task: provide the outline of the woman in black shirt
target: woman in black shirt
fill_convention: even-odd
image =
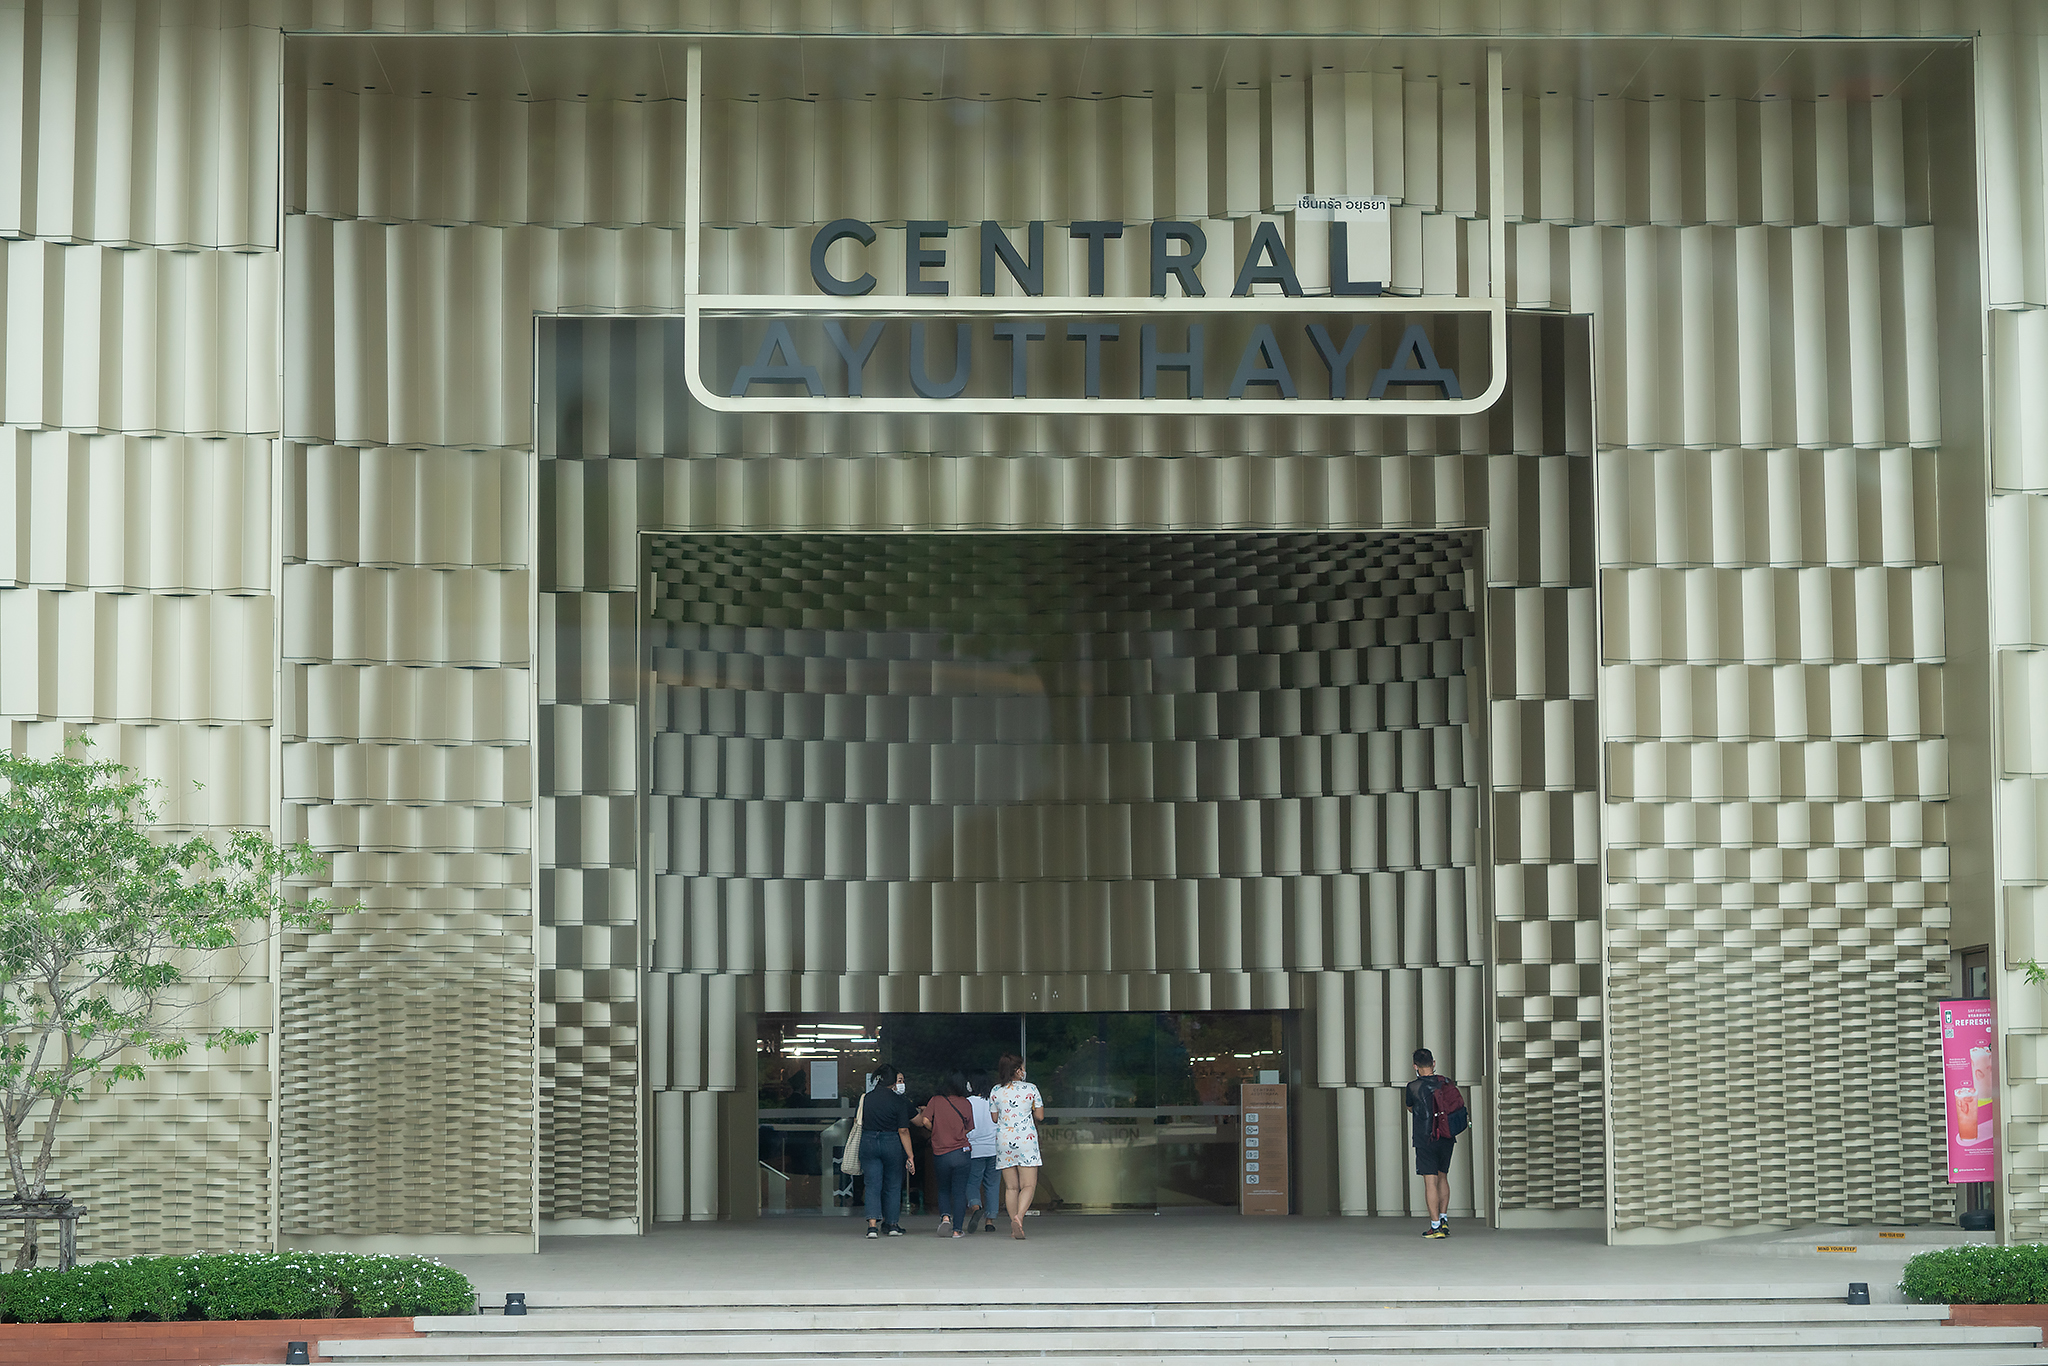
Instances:
[[[914,1176],[916,1170],[909,1129],[916,1110],[907,1099],[905,1078],[892,1064],[882,1064],[872,1071],[872,1085],[861,1102],[860,1160],[865,1186],[867,1237],[903,1235],[898,1219],[906,1170]]]

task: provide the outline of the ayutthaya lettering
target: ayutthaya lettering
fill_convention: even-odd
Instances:
[[[1208,378],[1225,372],[1210,365],[1206,324],[1078,320],[1017,319],[947,320],[824,320],[823,332],[844,374],[839,395],[863,396],[870,364],[888,329],[907,328],[908,385],[926,399],[958,399],[968,388],[976,345],[1007,345],[1008,397],[1032,397],[1034,343],[1061,342],[1082,347],[1082,398],[1103,398],[1104,351],[1130,343],[1132,329],[1138,346],[1137,398],[1159,399],[1162,374],[1190,400],[1210,397]],[[1298,333],[1309,345],[1284,346],[1272,323],[1253,325],[1234,357],[1222,398],[1243,399],[1256,386],[1265,390],[1253,397],[1299,398],[1296,371],[1319,363],[1329,399],[1354,398],[1350,370],[1373,324],[1349,318],[1303,324]],[[744,397],[757,385],[800,385],[811,398],[827,396],[825,373],[801,348],[786,319],[768,319],[752,363],[738,367],[728,392]],[[1433,389],[1444,400],[1464,397],[1456,372],[1440,364],[1425,327],[1412,322],[1404,329],[1387,365],[1373,371],[1364,398],[1378,401],[1390,387]]]

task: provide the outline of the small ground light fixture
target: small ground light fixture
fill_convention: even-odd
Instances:
[[[528,1313],[525,1293],[507,1292],[502,1313],[506,1316],[523,1316]]]
[[[1850,1305],[1867,1305],[1871,1303],[1868,1283],[1853,1282],[1848,1284],[1848,1291],[1846,1303]]]
[[[294,1341],[287,1344],[286,1366],[305,1366],[309,1362],[308,1343],[301,1341]]]

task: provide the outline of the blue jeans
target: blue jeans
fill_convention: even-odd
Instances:
[[[956,1230],[962,1229],[965,1215],[971,1159],[965,1148],[935,1156],[933,1160],[938,1192],[938,1204],[942,1217],[950,1217]]]
[[[970,1158],[966,1190],[967,1204],[978,1205],[991,1220],[1003,1212],[1000,1174],[996,1165],[997,1157],[992,1155]]]
[[[865,1189],[866,1218],[890,1227],[897,1223],[903,1190],[905,1170],[905,1154],[900,1136],[894,1130],[886,1133],[864,1132],[861,1139],[860,1157]]]

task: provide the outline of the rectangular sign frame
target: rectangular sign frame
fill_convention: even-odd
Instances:
[[[1489,295],[1480,296],[1135,297],[830,297],[801,295],[701,294],[703,80],[701,44],[690,46],[687,61],[684,320],[690,357],[683,374],[694,400],[709,410],[728,413],[1110,414],[1156,416],[1466,416],[1489,410],[1506,389],[1507,301],[1505,295],[1505,220],[1498,211],[1505,198],[1504,129],[1501,52],[1488,49]],[[927,398],[914,396],[738,396],[715,393],[700,374],[701,332],[704,317],[811,317],[964,315],[1083,316],[1109,313],[1162,316],[1277,311],[1304,314],[1485,314],[1490,321],[1491,373],[1484,392],[1467,399],[1166,399]]]

